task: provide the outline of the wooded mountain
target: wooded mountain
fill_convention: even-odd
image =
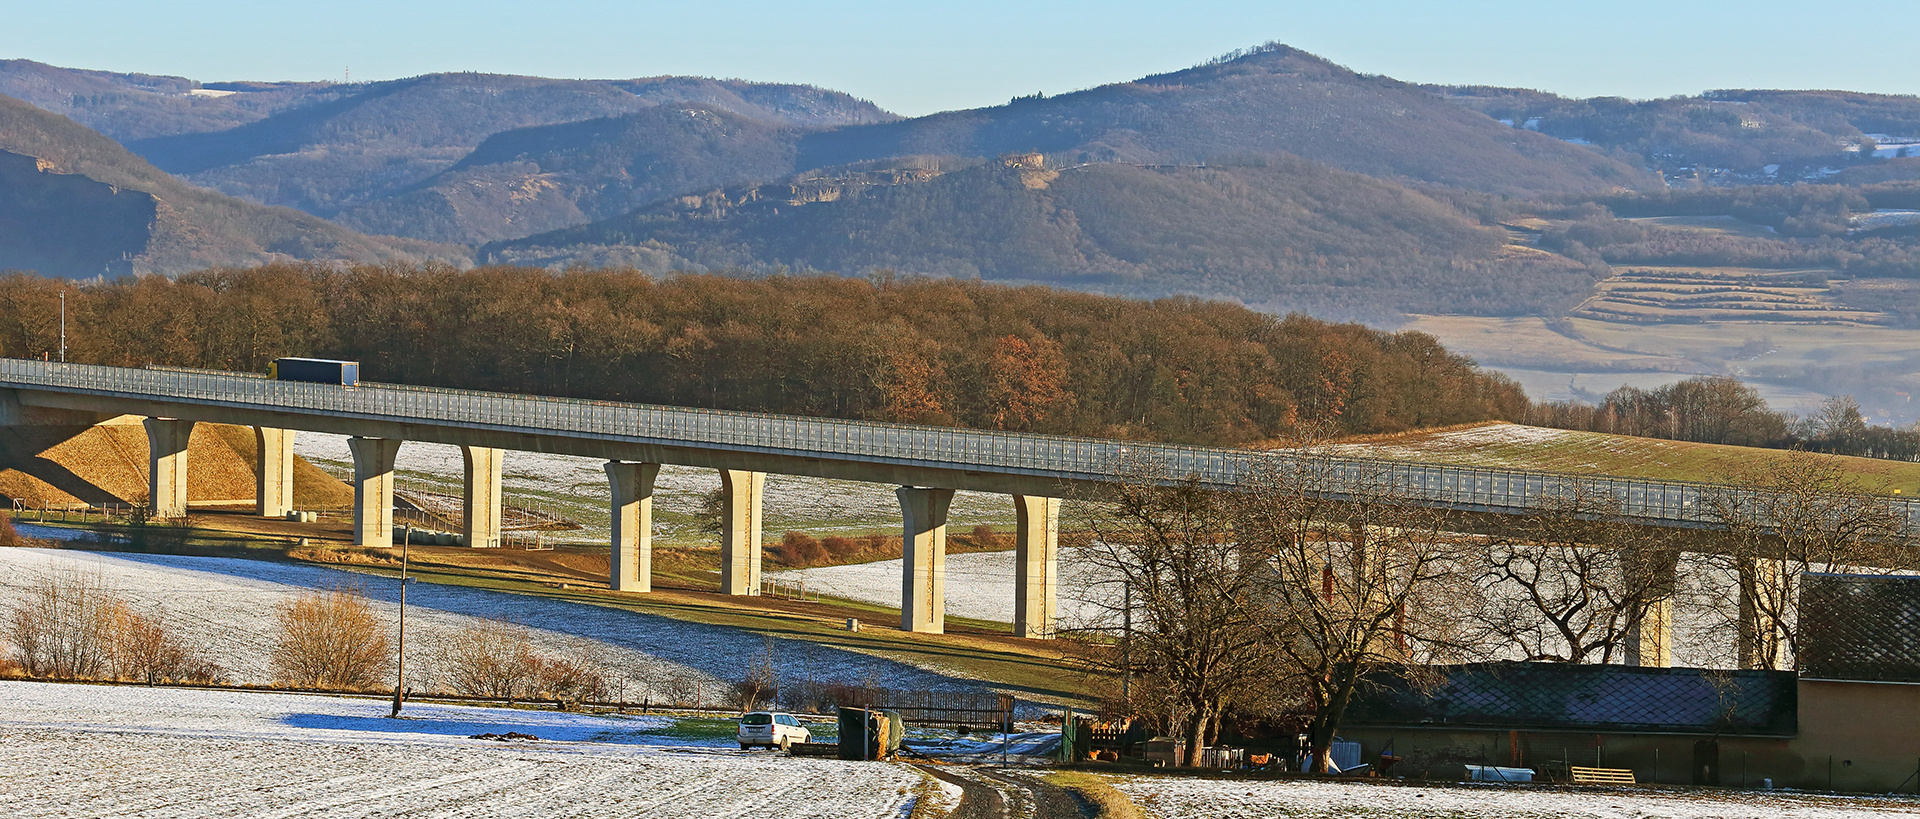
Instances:
[[[677,198],[617,219],[485,247],[482,258],[495,262],[553,265],[570,262],[630,264],[657,272],[686,267],[718,269],[774,265],[851,274],[879,269],[967,278],[1025,281],[1144,295],[1186,292],[1224,295],[1280,309],[1308,308],[1343,316],[1421,309],[1501,314],[1561,309],[1585,297],[1596,274],[1564,257],[1508,246],[1504,234],[1485,228],[1453,207],[1400,185],[1280,154],[1223,165],[1147,166],[1107,163],[1048,170],[1038,154],[1015,155],[949,173],[923,168],[802,177],[782,184],[743,187]]]
[[[1632,163],[1662,169],[1673,183],[1741,184],[1831,179],[1835,172],[1871,164],[1877,146],[1884,159],[1891,152],[1876,144],[1877,139],[1920,141],[1920,97],[1833,91],[1719,90],[1697,95],[1638,101],[1612,97],[1573,99],[1533,90],[1477,86],[1428,86],[1430,90],[1455,103],[1525,129],[1568,140],[1580,140],[1615,152]]]
[[[898,121],[828,127],[751,129],[716,123],[698,137],[685,119],[625,116],[616,124],[567,123],[502,133],[454,167],[415,189],[353,211],[345,221],[362,229],[438,240],[476,242],[514,238],[651,204],[657,199],[818,170],[900,164],[909,158],[940,157],[976,160],[1008,153],[1044,152],[1055,165],[1095,163],[1194,164],[1281,152],[1381,178],[1507,194],[1594,193],[1654,183],[1652,176],[1588,149],[1504,126],[1392,79],[1359,75],[1298,50],[1275,46],[1185,71],[1048,98],[1022,98],[1005,105]]]
[[[676,194],[786,176],[794,165],[795,145],[791,128],[716,108],[683,103],[671,103],[620,116],[495,134],[451,168],[402,193],[353,208],[336,217],[341,223],[371,231],[392,231],[419,238],[469,244],[517,238],[619,215]]]
[[[463,249],[409,240],[370,237],[291,209],[264,207],[187,185],[149,165],[110,139],[71,120],[10,97],[0,96],[0,209],[0,269],[35,269],[47,274],[75,277],[151,272],[173,274],[215,266],[247,265],[298,259],[369,261],[463,260]]]
[[[0,60],[0,92],[73,119],[124,144],[154,137],[225,130],[260,119],[286,108],[332,99],[350,87],[326,83],[215,83],[204,85],[183,77],[119,73],[55,67],[27,60]]]
[[[776,122],[813,123],[877,121],[891,117],[880,109],[840,93],[799,86],[770,86],[693,78],[664,78],[618,81],[582,81],[479,74],[439,74],[354,87],[332,99],[284,109],[268,117],[227,130],[156,137],[129,142],[129,147],[165,170],[232,195],[327,216],[403,190],[458,162],[490,135],[518,127],[574,122],[637,112],[665,103],[692,101]]]

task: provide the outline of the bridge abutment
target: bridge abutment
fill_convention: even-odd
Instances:
[[[497,448],[462,445],[464,467],[462,533],[464,545],[477,548],[496,548],[500,546],[502,533],[502,493],[501,486],[503,450]]]
[[[901,629],[910,632],[944,633],[945,529],[949,509],[955,490],[903,487],[895,491],[903,512],[903,572]]]
[[[386,548],[393,546],[392,500],[393,496],[393,470],[396,456],[402,441],[395,439],[349,437],[348,444],[354,463],[354,544],[361,547]]]
[[[762,503],[766,473],[757,471],[720,469],[724,501],[721,550],[721,592],[728,595],[759,595],[761,581]]]
[[[268,518],[281,518],[294,508],[294,442],[296,434],[294,430],[257,426],[254,429],[257,448],[256,469],[256,515]]]
[[[1052,638],[1056,615],[1058,576],[1058,539],[1060,498],[1014,495],[1013,500],[1016,508],[1015,595],[1014,636],[1029,638]]]
[[[651,592],[651,520],[653,485],[660,464],[611,461],[605,464],[611,491],[612,530],[609,586],[613,591]]]
[[[148,501],[150,513],[154,518],[169,519],[184,517],[188,509],[188,450],[194,421],[149,417],[143,421],[149,444],[149,486]]]

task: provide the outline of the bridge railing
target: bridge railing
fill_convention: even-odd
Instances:
[[[1276,469],[1308,469],[1310,460],[1296,454],[857,421],[372,383],[352,387],[265,379],[256,375],[173,368],[124,368],[0,358],[0,386],[34,387],[136,398],[170,398],[189,402],[404,421],[430,421],[449,426],[510,430],[651,443],[943,467],[1088,480],[1127,478],[1144,469],[1213,486],[1234,486]],[[1712,525],[1713,517],[1703,502],[1709,492],[1727,490],[1700,483],[1599,477],[1535,471],[1411,463],[1358,457],[1341,457],[1324,460],[1327,492],[1383,486],[1427,504],[1492,511],[1535,508],[1572,488],[1613,497],[1625,516],[1670,524]],[[1917,521],[1913,501],[1887,499],[1911,528]]]

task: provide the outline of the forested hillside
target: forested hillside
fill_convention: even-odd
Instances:
[[[854,274],[879,269],[995,280],[1034,281],[1078,288],[1145,294],[1204,293],[1278,307],[1366,315],[1420,309],[1506,314],[1565,309],[1586,296],[1597,273],[1564,257],[1508,246],[1504,234],[1489,230],[1450,205],[1389,182],[1278,154],[1210,165],[1145,167],[1112,163],[1048,170],[1040,156],[1012,156],[960,171],[809,177],[778,185],[748,187],[674,200],[602,223],[489,246],[483,254],[495,261],[549,265],[596,258],[620,246],[652,248],[659,256],[618,258],[661,272],[686,265],[713,268],[766,265]]]
[[[111,140],[72,121],[11,98],[0,96],[0,223],[0,269],[19,268],[77,277],[132,273],[174,274],[213,266],[257,264],[290,259],[336,259],[363,262],[395,260],[462,260],[464,250],[421,242],[370,237],[294,210],[263,207],[187,185],[152,167]]]
[[[27,60],[0,60],[0,92],[72,119],[124,144],[161,136],[218,131],[253,122],[283,109],[334,99],[351,87],[324,83],[257,82],[201,84],[184,77],[120,73],[56,67]]]
[[[801,145],[799,169],[821,168],[885,157],[931,155],[990,157],[1009,152],[1043,152],[1063,162],[1200,163],[1282,151],[1338,168],[1389,179],[1417,181],[1499,193],[1596,192],[1655,183],[1645,172],[1593,151],[1538,134],[1515,131],[1391,78],[1359,74],[1297,49],[1272,44],[1185,70],[1048,98],[1022,98],[998,107],[937,114],[898,122],[827,130],[808,135]]]
[[[440,74],[339,88],[311,104],[290,106],[267,117],[225,130],[152,137],[129,142],[129,147],[165,170],[233,195],[325,216],[401,191],[457,163],[490,135],[515,128],[573,122],[639,112],[663,103],[696,103],[771,122],[808,125],[886,120],[892,115],[845,94],[804,86],[765,86],[744,82],[672,77],[614,81],[562,80],[486,74]],[[394,233],[390,227],[370,226],[375,232]]]
[[[1263,440],[1318,423],[1340,432],[1375,432],[1521,416],[1528,402],[1512,381],[1485,373],[1420,333],[1390,333],[1296,316],[1281,318],[1222,303],[1179,299],[1148,302],[1054,290],[945,280],[686,276],[658,280],[633,272],[549,272],[527,268],[429,269],[277,267],[83,285],[16,274],[0,278],[0,356],[40,358],[58,345],[55,299],[67,288],[70,359],[117,365],[167,364],[261,371],[278,355],[306,355],[358,359],[371,380],[838,417],[1211,443]]]
[[[1658,168],[1676,185],[1815,182],[1881,157],[1899,156],[1899,146],[1920,139],[1920,97],[1831,91],[1717,90],[1699,95],[1637,101],[1614,97],[1571,99],[1533,90],[1476,86],[1430,86],[1433,91],[1451,101],[1526,130],[1592,144],[1641,165]]]
[[[676,194],[704,190],[711,186],[780,178],[793,168],[794,146],[790,128],[713,108],[672,102],[627,115],[537,128],[517,129],[492,135],[451,168],[405,192],[351,209],[336,217],[342,223],[365,230],[381,230],[423,239],[471,244],[522,237],[616,216]]]

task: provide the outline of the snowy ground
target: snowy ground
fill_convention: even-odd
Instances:
[[[1272,781],[1211,780],[1170,777],[1124,777],[1113,782],[1118,789],[1162,819],[1251,819],[1255,817],[1340,817],[1344,819],[1419,817],[1483,817],[1487,819],[1654,819],[1840,819],[1868,817],[1920,816],[1920,802],[1910,798],[1848,797],[1752,792],[1712,792],[1629,788],[1575,791],[1503,786],[1428,786],[1304,780]]]
[[[381,701],[300,695],[0,682],[0,755],[8,771],[0,780],[0,803],[10,817],[289,817],[293,816],[570,817],[903,817],[910,811],[923,778],[905,765],[792,758],[734,748],[681,745],[650,734],[665,723],[658,717],[629,718],[421,704],[410,705],[400,721],[386,718],[387,704]],[[469,740],[472,734],[511,732],[536,735],[541,741]]]
[[[900,514],[894,486],[783,475],[768,475],[763,502],[763,528],[771,542],[786,530],[818,534],[899,533]],[[507,503],[556,513],[584,524],[585,530],[558,534],[561,541],[605,543],[609,536],[608,488],[603,460],[562,455],[509,451],[503,457],[503,489]],[[709,540],[690,519],[704,494],[720,487],[717,471],[664,465],[655,481],[656,535],[669,542]],[[411,442],[401,445],[396,463],[398,485],[459,494],[464,477],[464,462],[458,446]],[[1014,515],[1011,499],[1004,495],[959,491],[949,512],[949,526],[965,532],[976,525],[1011,526]],[[344,436],[302,432],[295,438],[295,452],[329,473],[342,478],[351,476],[351,458]]]
[[[409,587],[407,659],[409,683],[422,692],[438,688],[437,651],[446,639],[485,618],[504,619],[528,627],[538,651],[586,662],[607,677],[616,699],[660,701],[670,686],[702,685],[702,702],[717,703],[725,681],[742,679],[755,659],[766,654],[770,639],[776,668],[782,679],[850,683],[879,678],[892,687],[943,690],[973,689],[980,684],[882,659],[803,641],[769,638],[751,632],[545,598],[418,582]],[[239,683],[269,683],[267,656],[276,607],[309,589],[357,584],[388,623],[397,624],[398,583],[392,578],[319,567],[236,559],[16,548],[0,548],[0,611],[5,611],[25,588],[48,576],[77,574],[100,580],[141,611],[153,615],[224,668]],[[39,537],[38,527],[20,525],[24,533]]]
[[[954,554],[946,556],[946,613],[950,615],[1011,623],[1014,611],[1015,552],[998,552]],[[804,581],[807,591],[898,608],[901,604],[902,560],[891,560],[860,564],[767,572],[769,578]],[[1103,600],[1113,596],[1085,562],[1074,559],[1073,550],[1063,550],[1060,561],[1061,580],[1058,595],[1060,623],[1071,626],[1098,616],[1105,609],[1086,601],[1090,598]]]

